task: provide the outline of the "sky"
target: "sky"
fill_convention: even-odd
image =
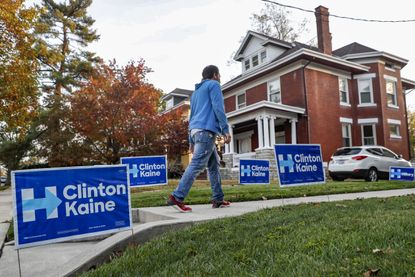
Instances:
[[[200,82],[202,69],[207,65],[214,64],[220,68],[223,84],[241,73],[241,66],[239,62],[229,63],[232,59],[232,54],[238,49],[241,39],[251,27],[251,15],[258,12],[265,6],[262,0],[95,0],[88,11],[96,21],[94,25],[101,39],[91,45],[90,49],[106,60],[116,59],[119,64],[123,65],[132,60],[144,59],[153,72],[148,74],[148,81],[165,93],[169,93],[176,88],[193,89],[195,83]],[[347,20],[330,17],[333,50],[353,42],[357,42],[380,51],[384,51],[409,60],[408,64],[400,71],[403,77],[415,80],[415,57],[413,31],[415,27],[415,22],[407,23],[371,23]],[[311,10],[320,5],[326,6],[331,14],[358,18],[391,20],[406,19],[415,19],[415,2],[404,0],[387,1],[361,0],[336,1],[332,0],[276,0],[276,2]],[[307,18],[309,22],[308,31],[298,41],[305,42],[316,37],[316,26],[314,14],[288,9],[294,25]],[[411,110],[415,110],[415,90],[407,95],[407,103]]]

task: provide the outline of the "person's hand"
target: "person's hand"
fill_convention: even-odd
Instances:
[[[231,142],[231,135],[228,133],[224,135],[224,141],[227,145],[228,144]]]
[[[189,150],[192,155],[194,151],[194,144],[190,144],[189,146]]]

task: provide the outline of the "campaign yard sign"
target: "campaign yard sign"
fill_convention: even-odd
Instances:
[[[323,165],[320,145],[310,144],[275,144],[275,154],[277,165],[277,170],[281,187],[285,187],[297,185],[317,184],[321,184],[325,183],[325,174]]]
[[[389,170],[389,180],[404,181],[415,181],[415,168],[411,167],[390,167]]]
[[[269,160],[244,159],[240,160],[239,184],[270,184],[269,165]]]
[[[125,164],[128,165],[130,174],[130,184],[132,187],[147,186],[165,185],[168,183],[167,176],[167,158],[164,154],[164,156],[149,156],[127,157],[121,157],[121,164]]]
[[[64,241],[70,239],[81,238],[110,233],[131,229],[132,223],[130,204],[130,195],[128,169],[126,165],[107,165],[102,166],[72,167],[13,171],[12,175],[15,245],[17,249],[32,246]]]

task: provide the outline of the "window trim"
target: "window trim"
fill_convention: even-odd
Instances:
[[[376,106],[376,103],[374,102],[373,89],[373,79],[371,78],[360,78],[358,79],[357,80],[358,92],[359,102],[358,107],[365,107],[372,106]],[[361,82],[367,80],[369,81],[369,88],[370,98],[370,102],[364,103],[362,103],[361,98]]]
[[[236,110],[239,110],[247,106],[246,96],[246,92],[244,91],[242,92],[241,92],[235,95],[236,99],[235,98]],[[238,97],[242,95],[245,95],[245,100],[244,104],[243,102],[244,106],[240,107],[240,104],[238,102]]]
[[[174,97],[171,97],[171,98],[164,102],[166,102],[166,104],[165,109],[168,110],[174,107]]]
[[[392,108],[396,108],[399,109],[398,101],[397,96],[397,78],[392,76],[384,75],[385,83],[385,91],[387,99],[387,106]],[[388,82],[392,82],[394,87],[394,93],[392,94],[388,93],[387,88],[387,84]],[[393,97],[395,104],[389,104],[388,101],[388,95],[393,95]]]
[[[369,144],[364,144],[364,138],[365,140],[364,133],[364,126],[371,126],[372,128],[373,136],[374,140],[374,144],[372,145],[377,145],[377,140],[376,135],[377,137],[376,130],[376,124],[374,123],[363,123],[365,124],[361,124],[361,138],[362,146],[365,146]]]
[[[390,138],[395,139],[402,139],[401,131],[400,129],[401,125],[401,121],[400,120],[392,119],[387,119],[388,126],[389,128],[389,133],[390,131],[391,124],[392,126],[396,126],[398,131],[398,135],[392,134],[390,132]]]
[[[353,119],[351,118],[340,117],[340,119],[339,119],[341,123],[352,124],[353,124]]]
[[[265,63],[267,60],[267,53],[266,49],[264,49],[259,52],[260,64]],[[262,56],[263,52],[265,57],[263,58]]]
[[[348,139],[350,140],[350,144],[349,146],[343,145],[343,147],[351,147],[353,146],[352,135],[352,124],[348,122],[342,122],[341,125],[342,139],[342,143],[344,138],[343,135],[343,126],[347,126],[346,127],[348,131],[349,135]]]
[[[251,62],[249,58],[247,59],[245,59],[243,65],[244,67],[244,71],[247,71],[251,69],[252,67],[251,66]],[[248,68],[246,68],[247,63],[248,61]]]
[[[271,79],[272,80],[267,81],[267,101],[273,103],[282,104],[282,93],[281,84],[281,80],[280,75],[279,77]],[[279,89],[280,101],[278,102],[272,102],[271,99],[270,87],[269,84],[278,80],[279,82]]]
[[[350,103],[349,91],[348,80],[347,78],[340,76],[338,76],[339,90],[339,96],[341,96],[341,91],[342,92],[340,89],[340,81],[341,79],[345,80],[346,90],[346,102],[343,102],[341,97],[340,98],[340,105],[347,106],[351,106]]]
[[[268,50],[264,47],[256,51],[248,56],[244,58],[243,63],[243,72],[246,72],[258,67],[261,65],[266,63],[268,58],[267,51]],[[253,63],[253,58],[256,56],[258,60],[258,64],[254,66]],[[265,51],[265,58],[262,62],[261,58],[261,54],[264,53]],[[248,61],[249,61],[249,67],[250,68],[246,69],[245,62]]]
[[[388,123],[390,135],[390,138],[395,139],[402,139],[401,133],[400,130],[400,125],[398,124]],[[391,127],[396,127],[397,129],[397,134],[392,134],[390,130]]]

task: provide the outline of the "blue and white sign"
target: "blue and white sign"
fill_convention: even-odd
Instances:
[[[411,167],[390,167],[389,170],[389,180],[404,181],[415,181],[415,168]]]
[[[308,144],[275,144],[275,154],[277,165],[277,170],[279,178],[280,186],[283,187],[298,185],[319,184],[325,184],[325,174],[323,165],[320,145]]]
[[[15,242],[16,248],[21,248],[85,237],[110,233],[131,229],[132,223],[130,204],[130,195],[128,173],[128,168],[124,165],[113,165],[109,166],[95,166],[12,171],[13,201]]]
[[[269,165],[269,160],[262,160],[250,159],[252,160],[245,159],[241,159],[240,161],[239,184],[270,184]]]
[[[128,165],[130,174],[130,184],[132,187],[145,186],[166,185],[168,183],[167,174],[167,156],[140,156],[138,157],[125,157],[121,158],[121,163]]]

